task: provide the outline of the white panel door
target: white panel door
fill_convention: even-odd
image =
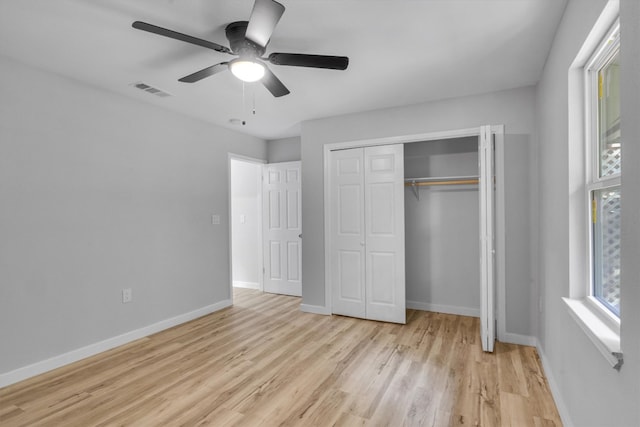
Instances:
[[[480,219],[481,291],[481,335],[483,351],[493,352],[495,338],[495,313],[494,308],[495,286],[495,273],[494,222],[494,206],[495,200],[494,171],[494,144],[491,126],[482,126],[480,134],[479,154],[480,170],[479,184],[480,208]]]
[[[263,176],[263,201],[264,269],[264,291],[274,293],[301,296],[301,180],[301,161],[265,165]]]
[[[332,197],[331,222],[332,226],[331,271],[332,295],[332,313],[362,318],[366,318],[365,283],[365,263],[364,184],[364,148],[350,149],[331,152],[330,179],[330,189]]]
[[[405,254],[404,223],[404,157],[402,144],[384,146],[368,147],[364,148],[365,167],[365,216],[366,318],[374,320],[405,323],[406,319],[405,298]]]
[[[359,148],[331,152],[330,169],[331,219],[331,261],[332,313],[383,321],[405,323],[405,281],[403,145],[391,145],[386,146]]]

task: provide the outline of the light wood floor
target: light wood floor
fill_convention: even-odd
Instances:
[[[498,343],[494,354],[482,353],[478,335],[479,323],[475,318],[409,310],[406,326],[334,316],[313,315],[299,312],[300,298],[266,294],[238,288],[232,307],[101,354],[0,390],[0,426],[79,426],[112,425],[150,426],[199,425],[231,426],[288,425],[319,426],[397,426],[408,425],[441,426],[561,426],[560,420],[534,348]]]

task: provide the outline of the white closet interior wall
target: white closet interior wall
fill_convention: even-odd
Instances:
[[[410,186],[405,187],[406,295],[408,308],[475,316],[480,316],[480,302],[479,192],[477,185],[450,185],[418,187],[419,200],[414,194]],[[478,176],[478,136],[461,138],[405,144],[405,178],[461,176]]]

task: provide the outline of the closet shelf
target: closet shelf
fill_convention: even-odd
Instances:
[[[445,177],[433,177],[411,178],[405,178],[405,186],[411,186],[415,196],[419,201],[419,193],[417,187],[424,186],[449,185],[473,185],[479,183],[479,176],[449,176]]]

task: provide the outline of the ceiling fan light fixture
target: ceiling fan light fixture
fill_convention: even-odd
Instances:
[[[225,35],[231,48],[206,40],[141,21],[133,21],[132,28],[195,45],[237,57],[230,61],[225,61],[203,68],[177,80],[184,83],[193,83],[227,70],[231,71],[233,75],[243,82],[254,82],[261,81],[262,85],[276,98],[284,96],[290,93],[289,89],[282,83],[266,64],[324,69],[343,70],[347,69],[349,62],[349,57],[295,53],[283,53],[273,52],[267,57],[263,57],[275,28],[284,12],[285,7],[276,0],[254,0],[254,7],[248,21],[237,21],[229,23],[225,28]]]
[[[265,66],[260,61],[242,58],[238,58],[229,62],[229,68],[234,76],[245,82],[255,82],[261,79],[265,73]]]

